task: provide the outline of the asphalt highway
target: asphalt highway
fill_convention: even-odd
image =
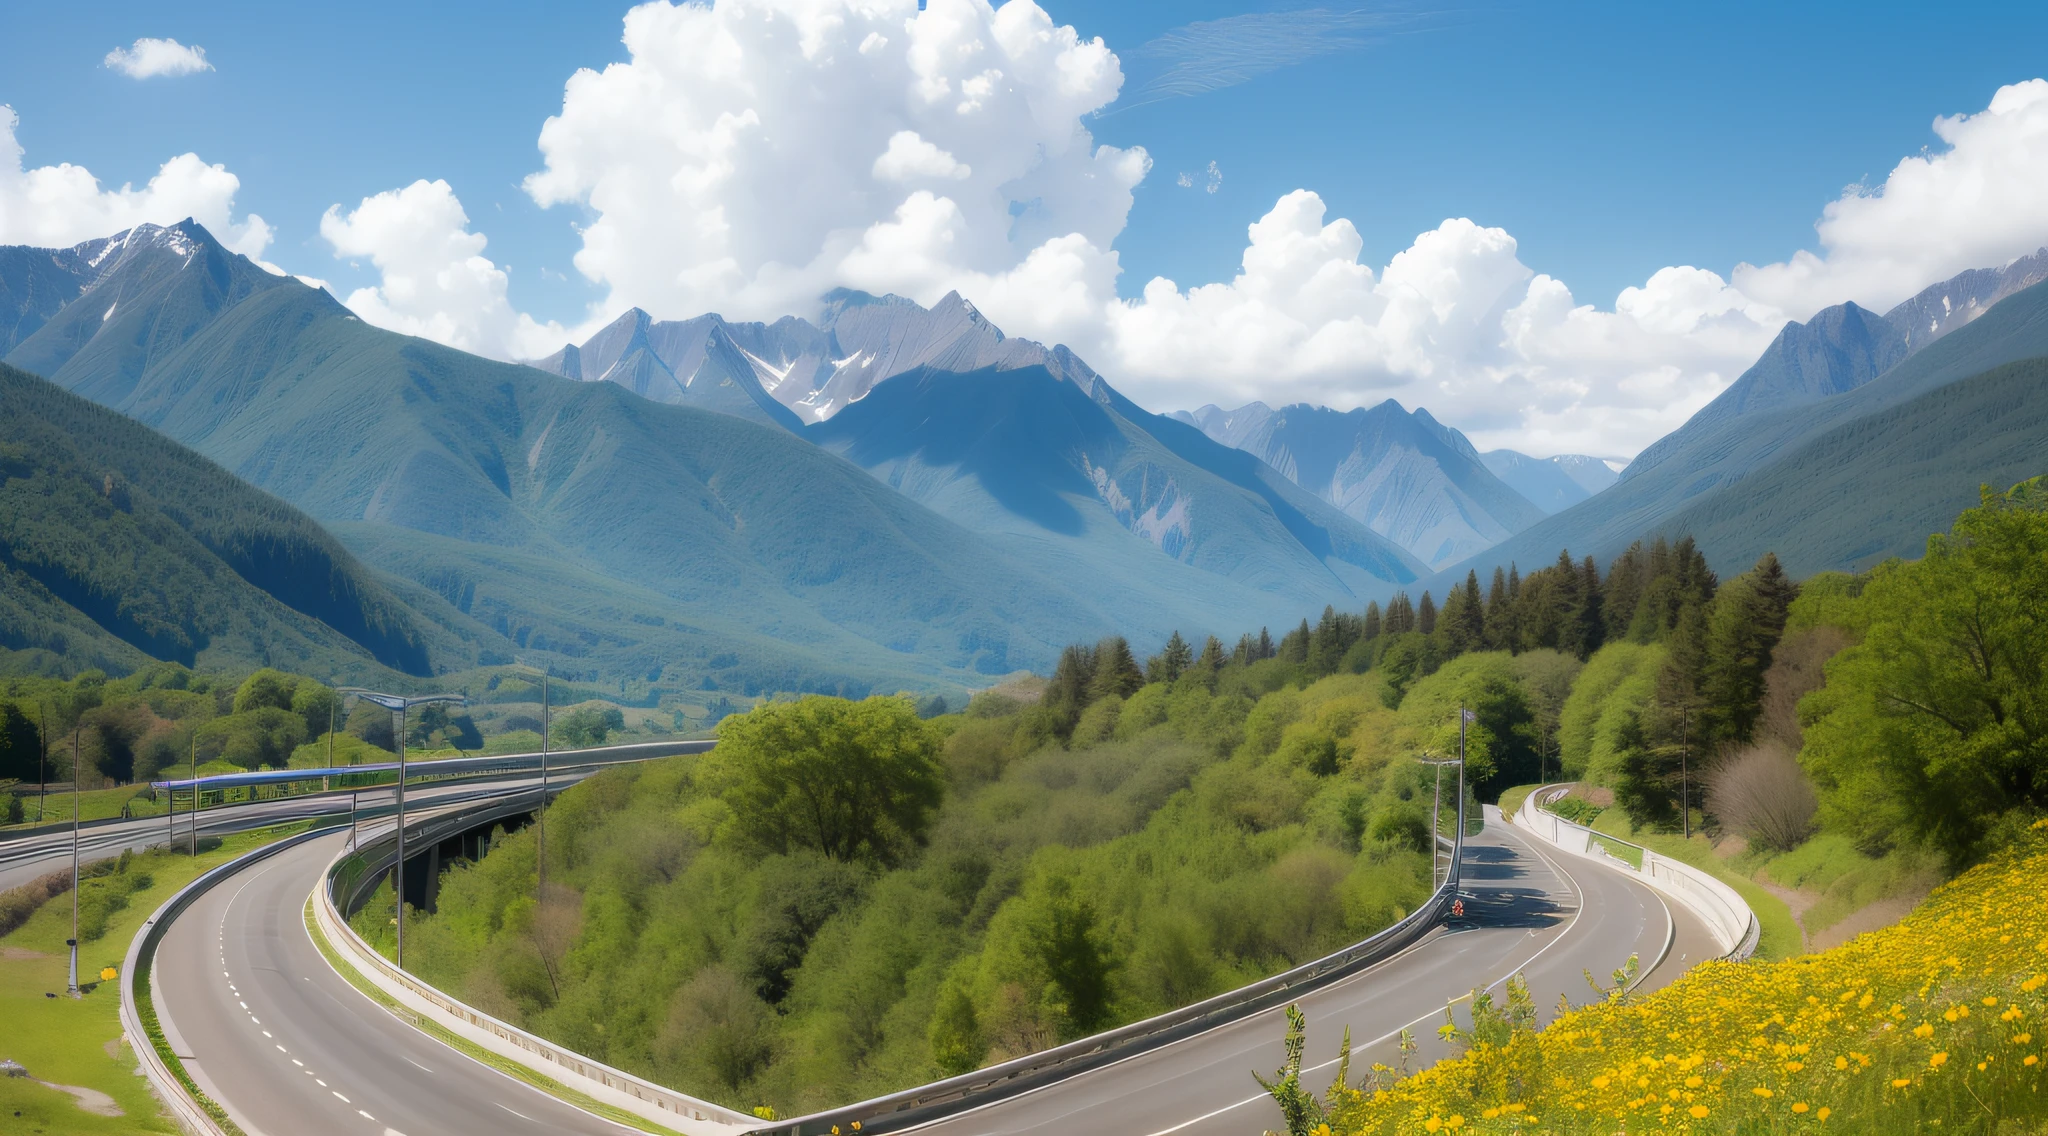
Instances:
[[[617,1133],[627,1130],[579,1111],[434,1042],[339,979],[313,945],[303,923],[303,905],[346,834],[337,832],[260,862],[218,886],[178,920],[158,951],[158,1006],[174,1045],[204,1087],[253,1136],[423,1136],[429,1134]],[[1594,997],[1581,972],[1604,977],[1634,953],[1645,969],[1644,989],[1661,985],[1719,950],[1704,924],[1621,871],[1554,851],[1505,825],[1489,807],[1485,832],[1466,842],[1465,915],[1395,958],[1300,1000],[1308,1021],[1308,1084],[1318,1089],[1332,1075],[1342,1029],[1352,1028],[1354,1078],[1377,1061],[1399,1066],[1399,1031],[1409,1029],[1420,1046],[1409,1066],[1420,1069],[1448,1051],[1435,1032],[1448,1009],[1463,1011],[1475,986],[1498,990],[1509,975],[1523,973],[1546,1020],[1562,994],[1579,1004]],[[1244,1136],[1278,1124],[1278,1112],[1249,1075],[1279,1065],[1286,1022],[1278,1009],[922,1128],[952,1136],[1115,1132],[1144,1136]]]
[[[1353,1081],[1377,1062],[1400,1068],[1399,1032],[1409,1029],[1419,1047],[1407,1067],[1417,1071],[1450,1052],[1436,1033],[1451,1008],[1467,1026],[1473,989],[1490,988],[1499,1002],[1506,978],[1523,974],[1544,1020],[1553,1018],[1560,993],[1579,1005],[1596,997],[1582,973],[1589,970],[1603,981],[1633,953],[1646,972],[1638,989],[1661,987],[1695,963],[1720,953],[1712,934],[1698,918],[1617,869],[1560,853],[1502,823],[1497,810],[1487,806],[1485,831],[1467,840],[1462,884],[1467,914],[1394,958],[1298,1000],[1308,1023],[1303,1082],[1319,1093],[1333,1076],[1343,1031],[1351,1029]],[[1282,1126],[1278,1109],[1250,1076],[1254,1070],[1269,1076],[1284,1060],[1285,1010],[1276,1009],[976,1110],[922,1126],[917,1132],[950,1136],[1063,1136],[1074,1133],[1116,1133],[1131,1136],[1246,1136]]]
[[[595,1117],[437,1043],[364,996],[335,973],[311,941],[302,912],[325,867],[346,840],[346,831],[303,844],[260,862],[211,890],[177,919],[158,950],[153,983],[158,1011],[172,1045],[198,1082],[250,1136],[428,1136],[458,1133],[531,1136],[553,1133],[616,1135],[634,1131]]]

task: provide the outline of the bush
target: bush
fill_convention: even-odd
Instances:
[[[1726,828],[1742,836],[1753,845],[1777,851],[1789,851],[1807,840],[1814,832],[1818,803],[1813,787],[1790,751],[1777,741],[1767,741],[1733,755],[1708,776],[1706,806]]]

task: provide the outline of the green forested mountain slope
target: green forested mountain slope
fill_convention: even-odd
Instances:
[[[291,281],[244,295],[173,349],[153,348],[138,379],[121,387],[73,358],[64,373],[73,383],[116,396],[112,404],[336,526],[372,562],[431,590],[525,649],[549,654],[571,675],[722,688],[851,690],[917,684],[1044,663],[1065,639],[1118,627],[1083,590],[1054,583],[789,432],[687,407],[652,404],[613,384],[572,383],[523,366],[500,364],[365,326],[326,294]],[[58,320],[16,350],[37,350]],[[201,305],[182,294],[164,302],[184,310]],[[213,290],[210,280],[187,280],[188,292]]]
[[[357,676],[429,673],[436,647],[461,662],[460,646],[442,629],[420,621],[318,525],[297,510],[241,482],[217,465],[145,427],[17,369],[0,364],[0,665],[20,669],[129,669],[153,658],[204,666],[287,666],[316,673]]]
[[[1765,551],[1782,547],[1785,568],[1797,577],[1828,570],[1861,570],[1890,557],[1918,558],[1926,549],[1926,532],[1939,531],[1947,520],[1978,503],[1981,485],[2002,489],[2048,472],[2048,357],[1999,366],[1979,376],[1942,386],[1909,401],[1840,425],[1798,446],[1761,471],[1673,515],[1667,529],[1690,534],[1722,564],[1752,562]]]
[[[2018,361],[2048,357],[2048,283],[2012,294],[1971,322],[1941,337],[1876,377],[1842,393],[1728,416],[1697,429],[1687,426],[1682,445],[1660,446],[1630,467],[1616,485],[1438,576],[1430,583],[1439,589],[1475,568],[1483,578],[1497,565],[1548,563],[1561,547],[1605,560],[1644,533],[1680,534],[1695,518],[1717,517],[1718,532],[1742,535],[1725,548],[1697,533],[1716,571],[1741,570],[1765,547],[1806,570],[1850,567],[1879,548],[1916,548],[1927,530],[1956,511],[1957,502],[1942,492],[2004,478],[2005,465],[1990,452],[1959,439],[1943,463],[1944,489],[1919,491],[1879,465],[1891,445],[1914,449],[1922,421],[1905,408],[1935,391]],[[1760,490],[1739,488],[1796,455],[1811,476],[1823,455],[1831,462],[1826,479],[1840,485],[1889,483],[1916,503],[1899,508],[1879,493],[1840,496],[1828,524],[1843,535],[1865,530],[1861,538],[1809,543],[1806,529],[1776,527],[1777,519],[1805,513],[1809,482],[1773,479],[1775,499],[1758,496]],[[1861,439],[1860,446],[1810,445],[1841,430]],[[2048,399],[2048,391],[2006,388],[2022,400]],[[1936,401],[1946,414],[1964,413],[1957,403]],[[1865,418],[1871,421],[1859,435],[1852,427]],[[1759,367],[1786,353],[1773,350]]]

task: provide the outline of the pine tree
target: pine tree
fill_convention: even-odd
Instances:
[[[1218,676],[1225,664],[1227,657],[1222,644],[1216,636],[1212,635],[1207,637],[1202,651],[1192,669],[1198,680],[1213,693]]]
[[[1262,626],[1257,643],[1258,652],[1257,657],[1254,661],[1258,661],[1274,657],[1276,653],[1275,646],[1267,628]]]
[[[1233,661],[1239,665],[1249,665],[1257,660],[1257,642],[1247,633],[1241,636],[1233,653]]]
[[[1568,645],[1562,648],[1584,660],[1601,646],[1603,639],[1602,599],[1603,593],[1601,578],[1595,560],[1589,554],[1578,568],[1575,592],[1576,603],[1567,630]]]
[[[1171,682],[1176,680],[1186,671],[1193,661],[1192,649],[1176,629],[1171,635],[1159,658],[1160,666],[1160,673],[1157,681]]]
[[[1704,662],[1700,693],[1703,738],[1709,745],[1742,745],[1750,740],[1760,709],[1764,685],[1763,676],[1769,667],[1791,603],[1797,592],[1774,554],[1766,553],[1752,570],[1717,590],[1707,621]]]
[[[1384,619],[1384,633],[1389,636],[1406,633],[1415,629],[1415,610],[1405,591],[1397,592],[1389,602]]]
[[[1288,633],[1282,640],[1279,650],[1280,657],[1287,662],[1299,665],[1306,664],[1308,659],[1310,640],[1312,632],[1306,619],[1303,619],[1297,629]]]
[[[1476,572],[1469,572],[1465,584],[1451,588],[1438,621],[1444,637],[1447,656],[1481,649],[1484,645],[1485,631],[1483,604],[1480,595]]]
[[[1430,592],[1425,590],[1416,611],[1416,629],[1424,635],[1434,634],[1437,622],[1437,611]]]
[[[1089,688],[1090,702],[1113,695],[1122,698],[1128,698],[1144,685],[1144,678],[1126,640],[1120,636],[1113,636],[1102,639],[1095,651],[1095,668]]]
[[[1362,637],[1367,640],[1377,639],[1383,632],[1383,624],[1381,608],[1377,601],[1370,601],[1365,612]]]

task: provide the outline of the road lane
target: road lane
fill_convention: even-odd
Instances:
[[[334,972],[312,942],[303,920],[304,904],[347,835],[341,832],[282,852],[215,888],[179,917],[158,950],[153,982],[155,1002],[193,1076],[251,1136],[430,1136],[460,1133],[526,1136],[560,1132],[610,1136],[633,1131],[579,1110],[434,1041],[360,993]]]

